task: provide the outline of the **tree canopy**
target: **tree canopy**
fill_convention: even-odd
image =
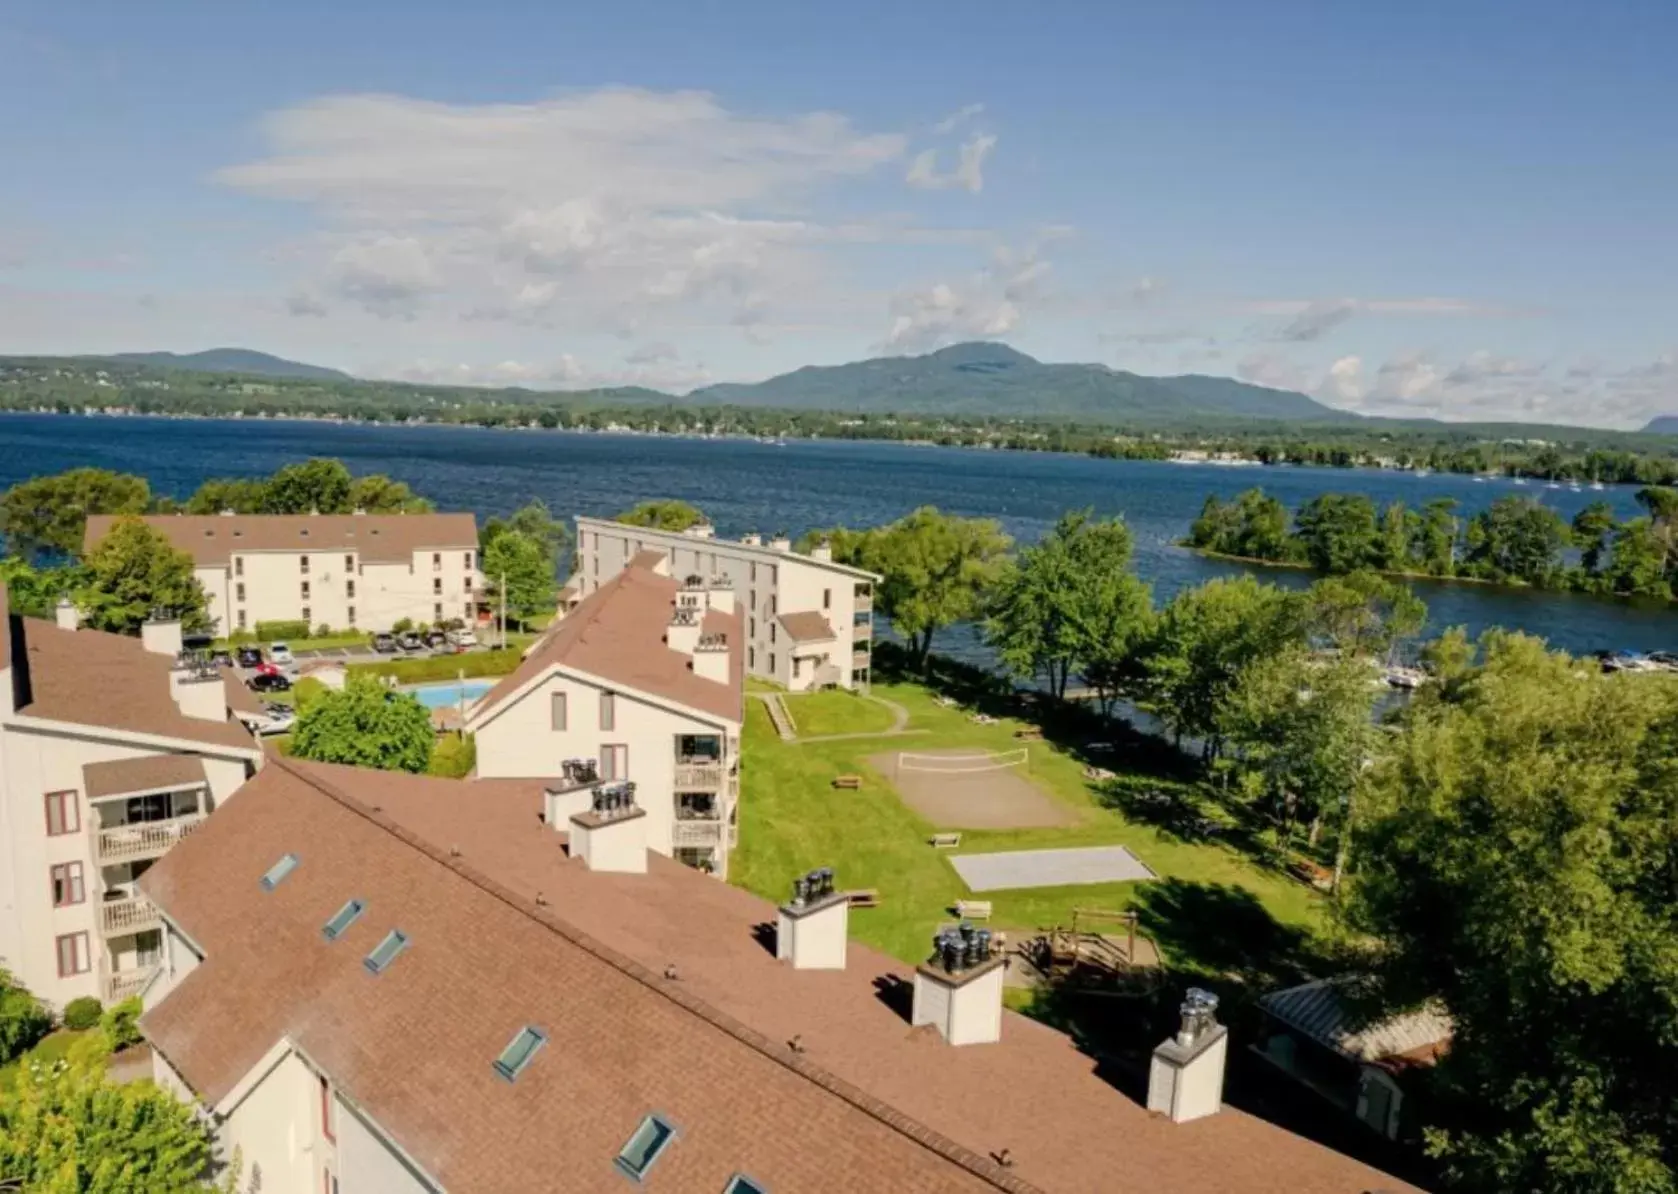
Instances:
[[[179,619],[187,631],[212,628],[206,612],[207,598],[195,576],[192,556],[174,547],[166,537],[136,517],[120,517],[86,560],[81,576],[82,586],[75,595],[87,626],[125,634],[137,633],[141,624],[156,610]]]
[[[0,535],[4,535],[9,551],[29,561],[53,553],[71,557],[81,553],[87,516],[91,514],[144,514],[152,498],[145,478],[94,468],[77,468],[54,476],[38,477],[13,486],[0,495]]]
[[[615,520],[623,524],[675,532],[680,532],[708,521],[703,512],[686,502],[674,499],[657,499],[643,502],[615,516]]]
[[[503,529],[489,540],[482,552],[481,562],[486,588],[494,601],[504,602],[507,618],[521,625],[538,616],[552,613],[555,607],[556,589],[553,555],[547,544],[531,535],[513,529]]]
[[[289,748],[296,757],[317,761],[422,773],[428,768],[435,737],[429,712],[413,695],[388,690],[377,678],[352,672],[343,690],[319,692],[299,711]]]
[[[1378,943],[1376,961],[1388,1001],[1397,1008],[1437,999],[1456,1023],[1454,1042],[1437,1070],[1439,1104],[1429,1142],[1452,1184],[1467,1189],[1595,1191],[1628,1194],[1678,1190],[1678,1130],[1673,1079],[1678,1072],[1678,722],[1678,685],[1658,677],[1604,676],[1526,636],[1493,632],[1482,642],[1483,664],[1460,667],[1449,687],[1415,705],[1366,786],[1351,923]]]

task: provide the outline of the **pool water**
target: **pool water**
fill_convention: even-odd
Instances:
[[[469,706],[493,687],[493,681],[471,680],[462,682],[454,682],[418,686],[409,690],[427,709],[457,708],[464,704]]]

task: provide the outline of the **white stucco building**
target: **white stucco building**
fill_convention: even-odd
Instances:
[[[58,624],[10,615],[0,586],[0,939],[0,963],[39,997],[57,1008],[82,995],[109,1003],[138,992],[161,958],[161,921],[137,888],[139,876],[235,792],[262,763],[262,752],[236,714],[256,711],[247,691],[220,673],[179,667],[180,629],[177,623],[147,625],[143,640],[75,628],[76,614],[64,606]]]
[[[737,839],[738,772],[743,693],[742,619],[729,586],[673,579],[665,557],[650,550],[589,593],[533,646],[520,666],[469,709],[465,728],[476,736],[477,774],[485,778],[549,779],[555,819],[586,805],[590,783],[565,775],[566,761],[585,760],[601,780],[634,782],[639,806],[646,811],[649,848],[719,875],[726,875],[729,852]]]
[[[806,555],[792,551],[790,540],[749,534],[736,541],[716,538],[708,523],[679,533],[629,526],[611,520],[577,517],[577,570],[572,582],[578,597],[586,597],[646,550],[665,556],[669,575],[679,578],[697,576],[731,589],[742,614],[746,673],[769,679],[792,691],[831,686],[866,689],[871,673],[875,574],[832,561],[830,548],[819,546]]]
[[[473,623],[482,586],[475,519],[472,514],[228,515],[156,515],[142,519],[194,559],[196,576],[208,597],[208,611],[219,635],[254,630],[262,622],[298,621],[339,630],[387,631],[400,620],[429,625],[458,618]],[[110,532],[115,516],[89,516],[85,540],[90,551]]]

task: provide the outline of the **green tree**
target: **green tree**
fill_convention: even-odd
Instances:
[[[52,1026],[51,1015],[35,996],[16,982],[15,978],[7,971],[0,969],[0,1064],[10,1061],[31,1048],[49,1033]]]
[[[1608,502],[1598,500],[1590,503],[1576,514],[1571,524],[1572,541],[1581,553],[1581,565],[1588,576],[1595,576],[1601,573],[1609,555],[1609,548],[1617,523],[1612,507]]]
[[[1381,536],[1374,503],[1365,495],[1328,493],[1314,497],[1301,506],[1295,518],[1296,531],[1305,558],[1318,571],[1335,574],[1382,566]]]
[[[19,558],[7,557],[0,560],[0,582],[6,586],[10,611],[14,613],[37,618],[51,618],[58,599],[75,591],[82,584],[82,571],[79,565],[71,564],[38,568]]]
[[[1612,548],[1601,577],[1602,583],[1611,592],[1628,595],[1655,595],[1670,597],[1672,593],[1668,568],[1668,549],[1655,523],[1649,517],[1637,517],[1615,527],[1612,536]]]
[[[211,515],[230,511],[237,514],[253,514],[262,511],[267,489],[267,480],[252,478],[213,478],[203,482],[185,503],[185,513],[197,515]]]
[[[304,462],[283,467],[270,477],[264,487],[260,512],[269,514],[348,513],[352,510],[351,495],[355,483],[347,466],[340,459],[314,458]]]
[[[1467,552],[1464,574],[1500,581],[1516,581],[1537,586],[1550,584],[1563,570],[1563,551],[1571,539],[1567,523],[1553,510],[1534,499],[1517,495],[1502,496],[1472,519],[1467,536]]]
[[[1414,570],[1417,562],[1413,556],[1413,544],[1421,524],[1420,518],[1400,501],[1393,501],[1383,511],[1381,517],[1379,543],[1379,567],[1387,571],[1406,572]]]
[[[697,508],[685,502],[674,499],[661,499],[643,502],[616,516],[616,521],[624,524],[668,531],[680,532],[707,521],[706,516]]]
[[[407,483],[395,480],[384,474],[369,474],[354,479],[347,502],[352,510],[359,509],[369,513],[428,513],[435,509],[430,500],[415,493]]]
[[[1458,533],[1457,500],[1446,498],[1439,498],[1428,502],[1424,508],[1419,526],[1415,530],[1416,537],[1413,552],[1420,570],[1431,575],[1448,577],[1455,574]]]
[[[1672,1075],[1678,1074],[1678,937],[1673,862],[1678,852],[1678,687],[1655,677],[1606,677],[1526,636],[1492,633],[1482,642],[1484,661],[1445,699],[1418,701],[1366,785],[1356,877],[1349,906],[1352,927],[1379,943],[1375,967],[1393,1008],[1436,999],[1455,1021],[1454,1042],[1435,1073],[1430,1149],[1442,1159],[1449,1184],[1467,1190],[1556,1190],[1640,1194],[1678,1190],[1678,1128]]]
[[[318,693],[298,714],[290,744],[290,753],[303,759],[417,773],[426,772],[435,738],[428,710],[412,695],[388,690],[377,678],[352,672],[343,690]]]
[[[1209,759],[1220,753],[1219,714],[1245,666],[1303,641],[1306,610],[1302,596],[1245,576],[1216,579],[1177,594],[1162,610],[1153,636],[1142,657],[1146,673],[1145,706],[1171,728],[1179,742],[1186,735],[1202,738],[1204,756]]]
[[[493,517],[486,521],[480,533],[480,550],[486,552],[495,538],[505,532],[512,531],[528,536],[543,545],[550,562],[549,573],[557,577],[562,566],[570,564],[565,557],[570,540],[569,530],[562,520],[554,518],[545,503],[538,499],[534,499],[504,520]]]
[[[1063,697],[1072,672],[1084,669],[1100,692],[1104,708],[1108,708],[1129,675],[1137,648],[1151,628],[1151,594],[1130,570],[1133,537],[1122,519],[1096,521],[1088,510],[1066,513],[1040,542],[1022,550],[1015,565],[1002,573],[989,600],[985,631],[987,641],[1016,676],[1045,679],[1054,695]]]
[[[32,562],[48,552],[75,557],[82,549],[88,514],[143,514],[151,501],[149,487],[144,478],[95,468],[77,468],[54,476],[38,477],[13,486],[0,495],[0,530],[10,551]]]
[[[1313,638],[1342,653],[1365,657],[1383,657],[1400,642],[1418,635],[1426,621],[1426,605],[1407,585],[1369,570],[1317,580],[1306,592],[1308,628]]]
[[[908,655],[914,666],[924,666],[935,633],[946,626],[981,615],[988,593],[1003,572],[1011,540],[994,520],[964,518],[944,513],[933,507],[922,507],[891,524],[864,533],[847,544],[846,558],[882,577],[876,591],[876,608],[891,620],[892,628],[906,640]]]
[[[498,605],[504,598],[507,617],[521,625],[539,615],[552,613],[555,609],[556,591],[554,563],[548,547],[536,538],[515,530],[502,530],[491,539],[483,550],[481,562],[487,591]]]
[[[206,597],[194,574],[192,556],[174,547],[165,536],[134,516],[119,519],[86,560],[82,586],[75,597],[89,626],[132,635],[154,611],[162,611],[181,620],[187,630],[208,630],[211,624],[206,613]]]
[[[112,1083],[105,1076],[101,1057],[24,1065],[9,1099],[0,1100],[0,1178],[15,1181],[32,1194],[179,1194],[183,1191],[233,1190],[238,1173],[228,1172],[225,1185],[211,1185],[212,1145],[207,1129],[192,1107],[150,1082]]]

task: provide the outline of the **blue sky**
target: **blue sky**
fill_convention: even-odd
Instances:
[[[1632,426],[1678,405],[1678,78],[1669,67],[1678,7],[1669,3],[1312,2],[1018,3],[545,3],[10,3],[0,24],[0,351],[47,353],[247,345],[372,376],[566,388],[633,381],[673,389],[992,336],[1048,360],[1089,360],[1146,373],[1205,372],[1244,377],[1369,412]]]

